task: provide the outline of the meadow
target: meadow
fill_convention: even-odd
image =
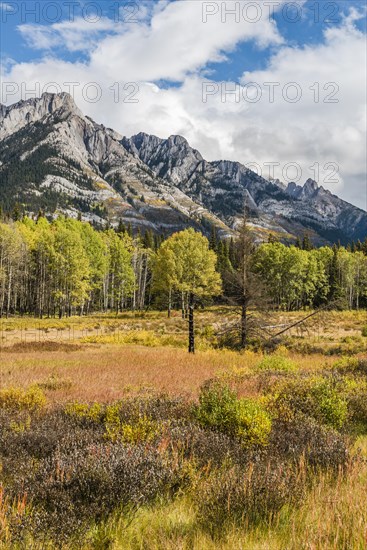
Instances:
[[[231,307],[211,307],[196,311],[196,354],[187,354],[187,320],[178,312],[167,313],[155,311],[54,319],[12,318],[0,320],[0,425],[0,548],[191,549],[363,549],[367,547],[367,512],[365,504],[367,485],[367,319],[365,311],[324,312],[291,329],[265,347],[254,341],[246,352],[228,348],[222,326],[228,326],[238,315]],[[307,312],[273,313],[268,321],[274,334],[305,317]]]

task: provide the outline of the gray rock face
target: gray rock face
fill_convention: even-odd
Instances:
[[[58,94],[44,93],[40,99],[31,99],[26,101],[22,101],[8,107],[0,105],[0,139],[2,140],[19,130],[25,126],[42,120],[46,122],[48,117],[50,120],[56,116],[61,120],[69,117],[71,113],[83,119],[83,115],[77,107],[69,94],[65,93]]]
[[[123,137],[113,130],[98,124],[82,114],[68,94],[44,94],[40,99],[24,101],[9,107],[0,106],[0,204],[9,210],[17,203],[23,204],[26,211],[36,213],[41,208],[52,215],[61,212],[76,217],[81,210],[84,219],[101,223],[108,221],[116,226],[120,219],[127,224],[169,233],[191,226],[201,230],[203,221],[208,228],[213,223],[224,236],[232,232],[220,219],[205,210],[176,187],[159,178],[138,156],[123,146]],[[173,137],[172,142],[178,147],[182,138]],[[149,140],[154,151],[159,138]]]
[[[246,205],[252,223],[260,238],[269,230],[286,240],[309,230],[316,242],[329,242],[337,240],[365,239],[367,232],[367,213],[343,201],[310,179],[302,186],[292,183],[285,186],[281,181],[267,181],[239,163],[223,160],[208,162],[180,136],[170,136],[167,140],[143,133],[127,138],[83,115],[69,94],[58,94],[43,94],[41,98],[23,101],[9,107],[0,104],[0,201],[7,209],[19,201],[31,213],[41,208],[53,214],[60,210],[74,216],[81,210],[85,219],[101,222],[106,219],[115,224],[120,219],[133,225],[171,232],[190,225],[207,232],[210,223],[216,225],[222,235],[231,235],[231,229],[236,227]]]
[[[170,136],[166,141],[155,136],[151,136],[141,133],[129,139],[124,138],[122,143],[126,149],[140,159],[151,168],[156,175],[176,185],[190,178],[192,171],[196,169],[203,159],[199,152],[191,148],[185,138],[178,136]]]
[[[134,154],[139,156],[154,172],[167,181],[172,181],[194,200],[199,200],[203,206],[216,214],[228,224],[234,226],[246,203],[252,214],[261,220],[263,227],[282,233],[286,232],[296,235],[309,230],[318,242],[341,240],[364,239],[367,234],[367,213],[351,205],[337,197],[311,179],[307,180],[303,186],[290,182],[287,187],[280,181],[267,181],[238,162],[224,161],[206,162],[195,149],[191,149],[185,140],[179,142],[179,146],[171,137],[167,140],[161,140],[156,144],[157,137],[152,138],[153,146],[148,136],[144,135],[144,140],[137,139],[140,134],[127,140],[126,145],[128,149],[133,150],[129,144],[134,144]],[[173,180],[174,168],[179,166],[179,181]]]

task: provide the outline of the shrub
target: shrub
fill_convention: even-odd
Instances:
[[[348,358],[344,358],[338,361],[334,364],[333,368],[338,374],[343,375],[353,374],[354,375],[367,376],[367,359],[361,359],[357,357],[350,357]]]
[[[93,445],[79,449],[70,449],[58,451],[48,458],[41,460],[35,472],[31,470],[15,489],[20,494],[27,493],[32,499],[32,504],[36,512],[33,536],[42,537],[46,531],[58,544],[78,534],[82,536],[92,521],[99,521],[107,516],[118,507],[134,507],[149,502],[159,494],[164,494],[180,482],[180,471],[174,466],[170,466],[158,452],[138,446],[134,447],[111,443]]]
[[[367,359],[359,359],[357,369],[356,367],[356,372],[364,376],[367,376]]]
[[[189,423],[187,424],[178,424],[174,425],[170,424],[167,431],[167,437],[173,448],[179,452],[183,459],[191,461],[200,468],[207,467],[210,465],[220,466],[225,462],[231,461],[232,463],[245,464],[250,460],[251,452],[246,452],[241,442],[237,439],[218,431],[206,430],[195,424]]]
[[[184,399],[179,397],[174,398],[163,394],[164,395],[139,396],[122,400],[118,402],[120,417],[122,421],[127,423],[136,421],[136,419],[145,416],[152,420],[159,421],[163,421],[167,419],[175,420],[189,418],[191,410],[190,404]]]
[[[269,416],[259,403],[249,399],[238,399],[233,391],[227,386],[223,385],[217,381],[211,381],[202,387],[199,399],[199,405],[196,409],[195,414],[198,421],[202,426],[211,428],[239,438],[246,445],[263,445],[267,443],[267,439],[271,429],[271,421]]]
[[[362,338],[363,337],[367,337],[367,326],[364,326],[361,331]]]
[[[25,390],[18,388],[12,388],[2,389],[0,392],[0,408],[16,412],[38,412],[44,408],[46,404],[46,398],[42,390],[36,385],[34,385]]]
[[[297,369],[297,365],[290,359],[281,355],[276,354],[272,355],[268,355],[264,357],[256,367],[257,370],[264,371],[268,371],[293,372]]]
[[[355,376],[356,377],[350,377],[345,379],[345,394],[347,401],[350,421],[355,425],[354,428],[363,433],[366,433],[367,427],[367,380],[363,378]],[[358,361],[354,372],[358,372],[361,361]]]
[[[103,408],[101,404],[97,403],[89,404],[74,402],[66,405],[64,410],[66,415],[73,417],[75,419],[88,422],[100,422],[102,417]]]
[[[338,429],[342,428],[347,419],[348,413],[347,401],[341,392],[333,382],[332,380],[321,377],[310,377],[302,379],[295,379],[279,383],[274,389],[267,401],[269,409],[276,417],[286,420],[291,420],[295,418],[296,414],[302,413],[313,418],[321,423]]]
[[[267,449],[268,457],[291,460],[296,464],[303,457],[307,466],[318,469],[320,468],[324,469],[329,468],[336,471],[348,464],[350,459],[350,450],[352,442],[351,438],[341,434],[335,430],[321,425],[314,419],[298,413],[292,421],[275,420]]]
[[[109,405],[78,403],[69,403],[64,410],[65,414],[76,422],[82,427],[87,427],[91,425],[100,426],[105,431],[105,438],[111,441],[123,441],[131,443],[146,442],[151,441],[160,434],[163,422],[189,417],[191,410],[189,404],[181,398],[172,398],[162,395],[156,396],[130,398],[118,401]]]
[[[146,442],[150,442],[158,436],[160,432],[160,428],[158,423],[154,421],[150,420],[146,417],[137,419],[139,420],[134,424],[124,424],[121,428],[121,440],[127,443],[134,444]]]
[[[333,370],[343,375],[343,374],[354,373],[358,368],[359,361],[357,357],[344,357],[340,359],[333,365]]]
[[[117,403],[106,408],[104,422],[106,432],[105,434],[106,438],[112,441],[121,441],[133,444],[152,441],[160,432],[159,425],[156,421],[149,419],[146,415],[136,418],[135,422],[125,423],[122,421],[120,413],[121,411],[121,405]]]
[[[348,395],[348,407],[351,421],[359,425],[364,434],[366,433],[367,427],[367,392],[366,388],[362,389],[362,388]]]

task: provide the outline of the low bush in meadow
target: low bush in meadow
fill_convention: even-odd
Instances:
[[[288,358],[278,354],[272,355],[266,355],[256,366],[256,370],[262,371],[287,372],[294,372],[297,370],[297,366],[295,362]]]
[[[249,399],[238,399],[233,391],[229,387],[224,385],[217,381],[210,381],[203,386],[199,398],[199,404],[195,411],[195,417],[202,426],[217,430],[238,438],[242,441],[244,445],[266,445],[271,428],[271,421],[270,417],[263,407],[256,401]]]
[[[294,420],[297,415],[301,413],[314,419],[320,423],[337,429],[341,429],[347,421],[348,415],[348,406],[347,401],[342,391],[342,388],[338,388],[338,383],[329,378],[320,376],[309,376],[302,378],[294,378],[279,382],[271,391],[266,400],[268,408],[276,418],[287,420]]]
[[[198,502],[198,517],[204,529],[210,530],[214,536],[235,523],[243,526],[254,525],[263,520],[269,521],[285,506],[299,504],[307,489],[306,472],[302,465],[297,466],[289,463],[275,462],[254,462],[246,471],[236,466],[229,469],[225,467],[218,471],[214,471],[211,476],[200,485],[200,498]]]

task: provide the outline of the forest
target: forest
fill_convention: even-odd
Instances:
[[[167,309],[169,314],[173,308],[181,309],[186,316],[190,300],[199,306],[207,303],[238,305],[246,294],[247,305],[258,307],[266,301],[267,310],[294,311],[306,308],[319,308],[331,302],[336,309],[359,309],[367,304],[367,243],[354,243],[347,247],[339,245],[314,248],[307,234],[293,245],[287,246],[270,237],[268,241],[255,246],[250,229],[246,226],[237,240],[219,240],[214,227],[209,239],[191,228],[166,238],[149,232],[132,234],[132,229],[120,223],[117,229],[99,230],[81,221],[60,216],[51,222],[41,215],[35,220],[26,217],[0,222],[0,316],[25,315],[60,317],[75,315],[87,315],[94,312],[119,312],[126,310]],[[243,280],[245,270],[248,289]]]

